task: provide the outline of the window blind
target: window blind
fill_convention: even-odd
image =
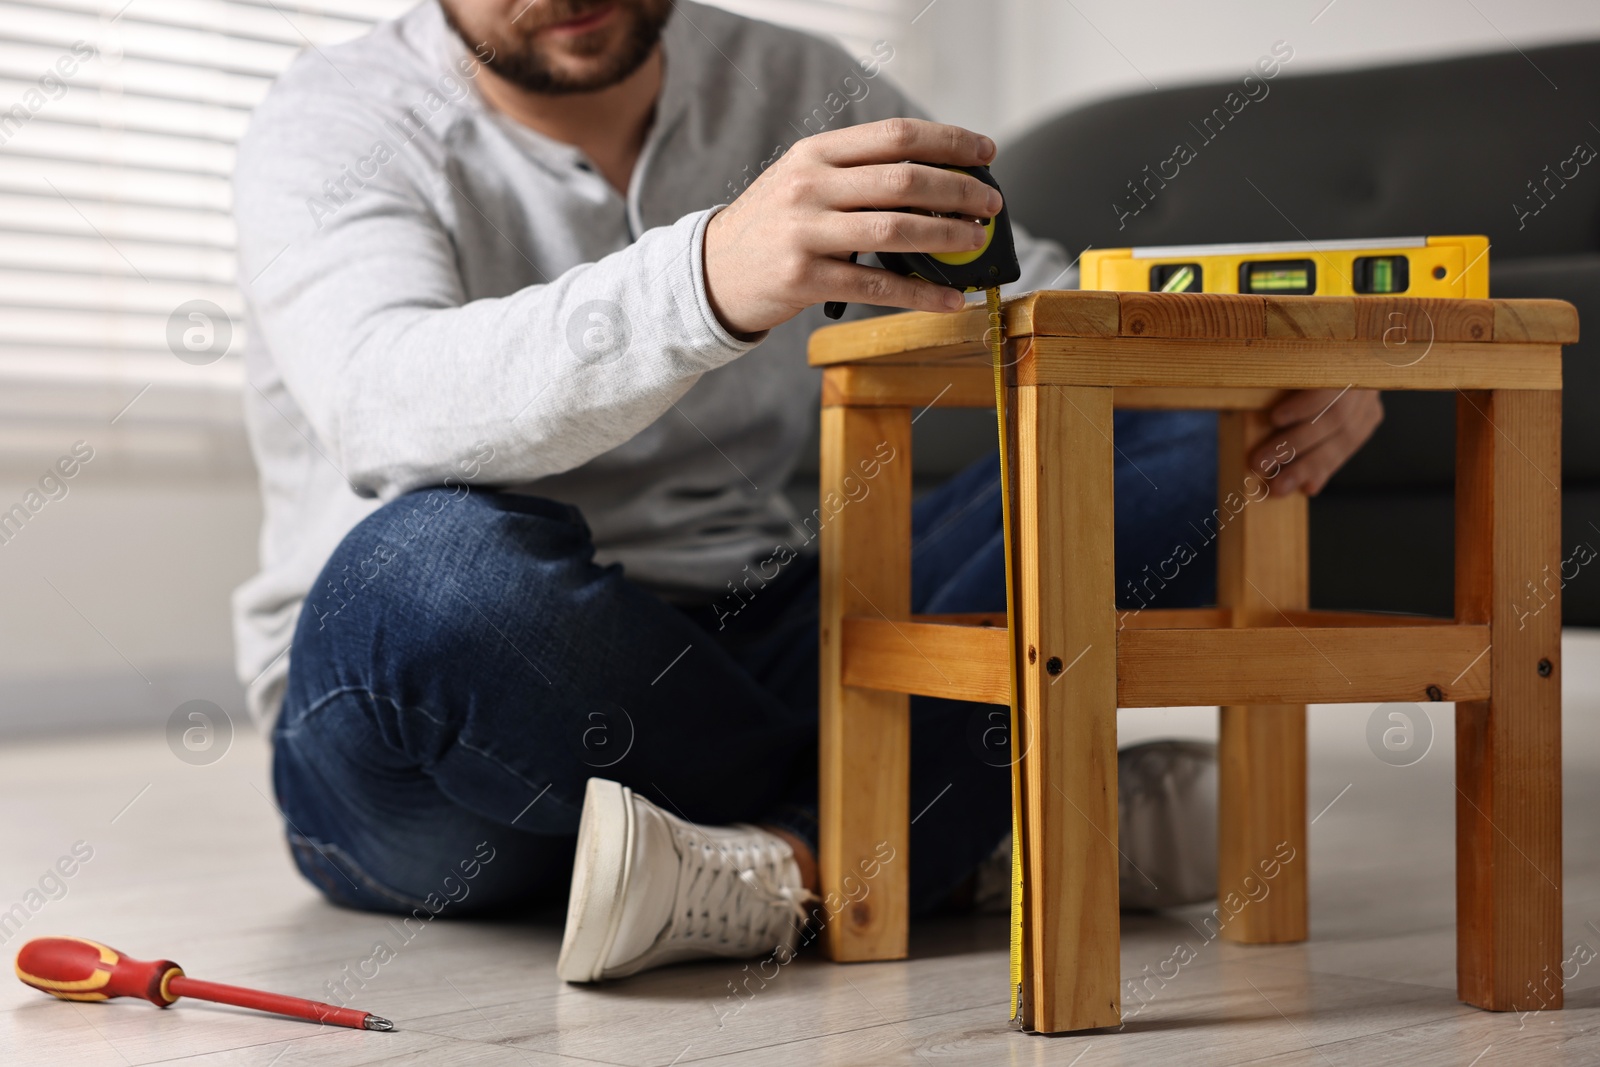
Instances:
[[[235,284],[230,186],[235,144],[272,79],[303,49],[348,39],[411,6],[406,0],[0,0],[0,456],[15,461],[36,452],[52,452],[76,434],[114,451],[237,467],[244,460],[239,432],[242,353],[248,327]],[[176,336],[189,357],[177,358],[169,338],[175,312],[197,306],[203,319],[179,313]]]
[[[247,324],[236,287],[230,181],[235,145],[272,80],[301,50],[346,40],[406,11],[416,0],[0,0],[0,464],[55,451],[75,434],[132,454],[247,469],[239,423]],[[858,55],[904,20],[901,0],[726,0],[721,6],[815,32],[831,33]],[[199,358],[176,358],[174,340],[199,343]],[[227,353],[206,361],[219,347],[226,330]]]

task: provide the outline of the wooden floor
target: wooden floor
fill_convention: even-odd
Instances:
[[[397,950],[353,1004],[396,1020],[397,1034],[350,1032],[188,1002],[163,1012],[146,1003],[63,1004],[8,980],[0,985],[0,1062],[8,1064],[348,1065],[749,1064],[1047,1064],[1494,1065],[1600,1063],[1600,716],[1600,632],[1566,636],[1566,956],[1571,957],[1566,1010],[1525,1016],[1484,1014],[1454,999],[1452,742],[1448,704],[1433,709],[1434,747],[1417,765],[1398,769],[1374,758],[1364,740],[1369,705],[1312,709],[1312,940],[1302,945],[1246,948],[1208,940],[1196,926],[1208,908],[1123,918],[1123,979],[1153,974],[1140,998],[1124,996],[1125,1028],[1049,1039],[1007,1030],[1005,924],[997,917],[953,919],[914,928],[909,962],[835,966],[804,955],[741,1000],[729,988],[747,976],[741,963],[678,966],[598,989],[565,988],[553,975],[560,931],[555,922],[504,924],[436,921],[404,944],[386,920],[329,908],[292,872],[268,795],[266,746],[244,729],[222,761],[201,768],[178,762],[159,735],[15,745],[0,753],[0,913],[12,907],[79,840],[94,854],[23,926],[0,946],[9,955],[28,937],[59,933],[92,937],[140,957],[169,956],[197,976],[319,998],[325,982],[362,967],[380,939]],[[1165,712],[1122,712],[1125,739],[1185,723]]]

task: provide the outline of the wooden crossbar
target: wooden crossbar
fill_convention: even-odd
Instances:
[[[1318,703],[1455,701],[1483,699],[1489,692],[1488,627],[1452,624],[1441,626],[1405,626],[1394,632],[1382,626],[1338,627],[1269,626],[1198,630],[1124,630],[1118,637],[1118,707],[1165,707],[1181,705],[1270,705]]]
[[[1227,627],[1221,609],[1151,610],[1127,614],[1117,635],[1118,707],[1482,700],[1489,692],[1488,627],[1435,619],[1350,612],[1290,611],[1281,626]],[[905,620],[852,615],[843,619],[842,680],[848,686],[995,704],[1007,703],[1007,631],[1001,626],[969,624],[994,620],[988,616],[915,617]],[[1073,657],[1062,655],[1061,673],[1071,669]]]
[[[1007,661],[1009,634],[1005,628],[932,622],[898,621],[849,615],[843,621],[842,652],[842,681],[848,686],[1003,705],[1010,703]]]

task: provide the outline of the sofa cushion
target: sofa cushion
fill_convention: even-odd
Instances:
[[[1580,326],[1580,342],[1563,349],[1563,483],[1586,482],[1600,484],[1600,254],[1495,260],[1491,249],[1491,295],[1502,298],[1554,298],[1569,301],[1577,308]]]
[[[1310,601],[1318,608],[1397,611],[1446,616],[1453,614],[1454,514],[1451,491],[1405,491],[1376,489],[1365,493],[1325,494],[1310,501]],[[1600,488],[1571,487],[1564,491],[1560,575],[1549,576],[1549,586],[1561,585],[1562,617],[1565,625],[1600,626]],[[1524,613],[1537,613],[1548,600],[1548,590],[1531,586],[1515,607]]]
[[[1015,220],[1071,249],[1157,244],[1487,233],[1499,259],[1589,252],[1600,248],[1600,161],[1570,162],[1579,143],[1600,149],[1600,133],[1589,121],[1600,90],[1600,41],[1352,71],[1300,76],[1292,59],[1273,80],[1243,86],[1244,75],[1211,84],[1125,96],[1073,110],[1040,124],[1004,151],[994,167]],[[1194,155],[1169,181],[1160,176],[1177,145],[1188,145]],[[1544,200],[1535,199],[1529,184],[1541,182]]]

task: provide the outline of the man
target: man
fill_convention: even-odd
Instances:
[[[852,252],[970,250],[999,201],[977,180],[930,164],[981,165],[996,153],[988,137],[926,121],[878,74],[892,47],[859,64],[827,43],[682,0],[431,0],[351,44],[303,55],[264,100],[239,151],[236,184],[241,270],[259,336],[249,355],[248,417],[266,499],[262,572],[236,594],[239,659],[253,714],[274,733],[274,780],[295,862],[331,901],[365,909],[441,913],[530,906],[571,891],[560,974],[586,982],[700,954],[753,955],[788,945],[815,883],[816,529],[826,515],[799,517],[781,494],[815,414],[818,383],[803,354],[824,300],[942,312],[962,307],[963,294],[847,260]],[[946,903],[1000,843],[1008,824],[1007,766],[980,737],[986,708],[918,699],[913,754],[911,891],[918,913]],[[1214,418],[1119,415],[1118,557],[1126,576],[1167,556],[1178,533],[1214,505]],[[996,467],[990,458],[917,502],[913,606],[921,612],[998,610],[1004,603]],[[1272,490],[1314,492],[1376,425],[1374,395],[1293,395],[1277,411],[1284,435],[1261,445],[1264,461],[1294,453]],[[1068,263],[1060,248],[1018,234],[1023,290],[1064,284]],[[1167,603],[1203,602],[1211,589],[1205,561],[1168,582]]]

